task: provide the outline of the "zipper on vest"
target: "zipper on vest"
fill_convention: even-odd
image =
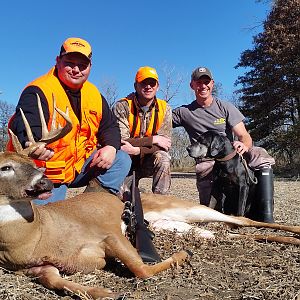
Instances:
[[[74,152],[75,158],[74,158],[76,162],[78,158],[78,154],[77,147],[80,137],[81,125],[77,125],[76,135],[75,140],[75,150]]]
[[[140,117],[141,122],[140,135],[140,137],[144,137],[147,130],[146,122],[147,116],[147,112],[141,111],[139,112],[141,119]]]

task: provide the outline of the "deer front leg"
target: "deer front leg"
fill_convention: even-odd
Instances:
[[[145,272],[146,276],[140,278],[147,278],[152,276],[160,272],[168,269],[174,266],[178,265],[178,266],[183,264],[188,257],[190,255],[185,251],[182,251],[172,254],[172,256],[165,260],[154,265],[150,265],[142,264],[141,269]]]
[[[120,236],[112,236],[108,237],[105,241],[107,246],[109,250],[109,255],[120,259],[128,268],[134,275],[140,278],[148,278],[160,272],[170,268],[175,264],[182,265],[188,256],[188,254],[186,251],[182,251],[175,253],[167,259],[159,263],[152,265],[148,265],[144,264],[136,249],[132,245],[127,238],[120,234]]]
[[[71,292],[78,295],[88,295],[94,299],[101,299],[105,297],[109,297],[112,299],[117,299],[118,295],[110,290],[105,288],[91,287],[86,286],[76,283],[72,282],[61,277],[57,268],[51,265],[44,265],[46,266],[33,267],[25,271],[24,274],[32,276],[36,276],[39,282],[45,287],[49,289],[58,290],[63,290]]]

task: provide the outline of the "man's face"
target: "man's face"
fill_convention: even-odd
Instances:
[[[193,89],[195,93],[196,99],[203,100],[205,100],[211,97],[213,89],[214,83],[214,82],[210,77],[206,76],[202,76],[197,80],[192,80],[190,84],[191,88]]]
[[[75,90],[80,89],[85,81],[87,80],[90,73],[91,65],[90,61],[83,55],[77,52],[73,53],[66,54],[60,57],[57,57],[56,61],[56,65],[59,79],[67,86],[71,89]]]
[[[156,95],[157,91],[158,91],[159,85],[158,81],[152,78],[146,78],[146,79],[140,82],[141,83],[136,82],[135,84],[135,88],[137,93],[139,97],[139,99],[142,99],[146,101],[150,101],[153,100]],[[143,103],[141,104],[145,104],[147,103]]]

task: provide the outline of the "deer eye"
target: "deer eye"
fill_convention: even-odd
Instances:
[[[1,166],[1,171],[9,171],[13,168],[10,166],[3,166],[2,168]]]

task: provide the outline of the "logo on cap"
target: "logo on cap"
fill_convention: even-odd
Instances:
[[[85,47],[85,45],[77,41],[75,42],[69,43],[72,45],[80,47]]]
[[[191,80],[198,80],[199,78],[203,76],[207,76],[211,79],[213,78],[211,73],[209,69],[205,67],[200,67],[196,68],[193,72],[191,76]]]
[[[148,78],[152,78],[158,81],[158,76],[156,70],[154,68],[147,66],[143,66],[145,67],[140,67],[136,74],[135,81],[137,82],[141,82],[146,79]]]
[[[200,72],[206,72],[207,71],[206,68],[202,68],[204,67],[200,68],[197,70]]]
[[[82,54],[88,58],[90,60],[92,56],[92,50],[90,44],[86,41],[80,38],[68,38],[63,44],[61,47],[60,55],[64,55],[68,53],[77,52],[81,53]]]

